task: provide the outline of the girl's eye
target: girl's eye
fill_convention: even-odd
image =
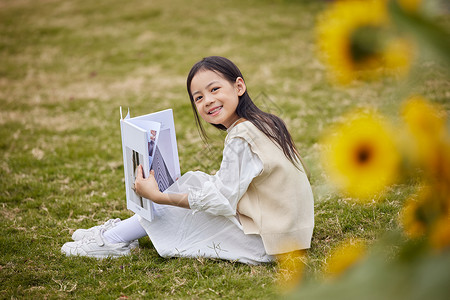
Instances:
[[[195,98],[194,101],[197,102],[201,100],[202,98],[202,96],[199,96]]]
[[[212,88],[211,92],[215,92],[215,91],[219,90],[219,87],[214,87],[216,88]]]

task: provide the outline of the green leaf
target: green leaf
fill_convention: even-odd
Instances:
[[[435,23],[431,20],[427,19],[420,15],[414,12],[409,12],[402,9],[396,0],[391,0],[388,5],[389,7],[389,11],[395,24],[402,30],[412,35],[418,42],[421,47],[428,48],[438,57],[448,63],[450,63],[450,33],[444,28]]]

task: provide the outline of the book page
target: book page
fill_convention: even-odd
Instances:
[[[148,176],[150,169],[155,170],[155,178],[158,184],[159,189],[162,193],[179,178],[181,174],[180,170],[174,123],[172,109],[166,110],[146,115],[130,118],[128,113],[126,118],[121,121],[123,154],[124,158],[125,182],[127,193],[127,208],[140,215],[150,221],[153,217],[153,203],[149,200],[138,196],[132,189],[136,177],[135,172],[138,165],[143,164],[144,177]]]
[[[147,219],[152,219],[153,213],[153,209],[152,202],[148,199],[141,197],[135,192],[133,188],[139,165],[143,165],[144,177],[148,177],[152,158],[154,153],[160,126],[160,123],[152,122],[146,125],[151,125],[151,129],[143,129],[129,122],[127,118],[123,120],[121,120],[122,136],[122,142],[124,162],[125,185],[126,189],[127,207],[134,212],[139,214]],[[154,135],[151,134],[153,131]]]

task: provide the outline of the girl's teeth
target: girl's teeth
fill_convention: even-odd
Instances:
[[[214,113],[220,109],[222,108],[220,107],[219,107],[215,109],[214,110],[209,112],[209,114],[213,114]]]

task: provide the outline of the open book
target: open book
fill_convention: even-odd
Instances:
[[[155,178],[158,184],[160,191],[166,190],[181,175],[180,170],[174,123],[173,114],[171,109],[131,118],[129,110],[126,116],[123,118],[122,113],[122,109],[120,106],[120,121],[124,166],[127,208],[150,221],[154,218],[154,209],[152,201],[137,195],[133,188],[137,172],[138,166],[142,164],[145,178],[148,176],[151,169],[155,170]]]

